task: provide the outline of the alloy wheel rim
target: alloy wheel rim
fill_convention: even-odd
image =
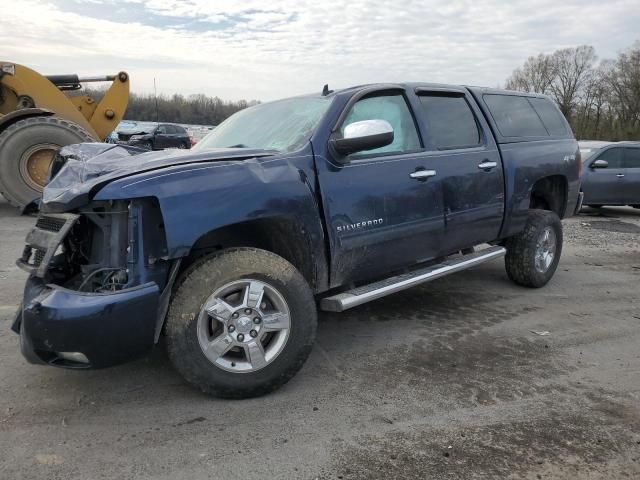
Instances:
[[[554,229],[551,227],[546,227],[541,233],[537,241],[535,255],[535,269],[540,273],[546,273],[554,261],[556,252],[556,235]]]
[[[262,369],[274,361],[283,350],[290,335],[291,325],[289,308],[285,299],[277,289],[265,282],[253,279],[241,279],[229,283],[217,289],[206,301],[200,312],[197,325],[198,342],[205,357],[218,368],[235,373],[249,373]]]

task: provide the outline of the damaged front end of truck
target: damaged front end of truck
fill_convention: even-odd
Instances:
[[[30,273],[25,288],[23,303],[12,329],[20,334],[22,351],[28,361],[72,368],[100,368],[124,362],[148,353],[157,338],[167,303],[165,288],[173,266],[174,273],[179,262],[166,259],[167,251],[160,210],[154,197],[130,200],[96,201],[68,212],[54,213],[47,211],[47,203],[26,240],[26,245],[16,265]],[[84,183],[93,175],[97,177],[111,171],[103,163],[98,172],[96,163],[80,170],[69,168],[48,193],[56,196],[56,186],[66,183],[65,193],[74,187],[68,176],[77,175],[78,183]],[[138,152],[122,149],[111,154],[112,161]],[[80,152],[62,150],[62,154],[73,155],[72,162],[81,162]],[[58,163],[66,159],[58,156]]]
[[[178,168],[182,165],[220,160],[239,160],[259,156],[260,152],[237,151],[200,154],[178,151],[146,153],[136,147],[101,144],[80,144],[62,148],[54,161],[50,174],[51,179],[44,191],[37,222],[26,238],[26,244],[17,265],[30,274],[25,286],[23,302],[11,329],[20,334],[22,354],[31,362],[70,368],[100,368],[118,364],[146,355],[158,340],[168,306],[171,287],[179,268],[182,255],[169,256],[163,215],[157,198],[149,188],[149,195],[139,192],[130,199],[98,199],[97,192],[114,181],[141,173],[162,175],[166,168]]]

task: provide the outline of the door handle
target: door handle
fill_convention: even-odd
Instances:
[[[625,175],[623,174],[616,174],[616,177],[621,178],[625,177]]]
[[[478,168],[484,170],[489,170],[496,167],[497,166],[497,162],[493,161],[485,161],[479,164],[478,163]]]
[[[409,174],[410,177],[414,179],[427,179],[425,178],[436,176],[437,172],[434,170],[419,170]]]

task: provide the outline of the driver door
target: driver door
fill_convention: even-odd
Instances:
[[[168,147],[168,136],[169,138],[167,127],[166,125],[159,125],[156,130],[154,137],[154,147],[157,149],[164,149]]]
[[[420,261],[435,258],[441,252],[444,227],[441,181],[438,177],[419,172],[428,170],[420,136],[409,104],[403,91],[383,91],[366,95],[353,104],[346,107],[344,119],[335,135],[341,136],[347,124],[365,120],[385,120],[393,127],[394,139],[391,144],[378,149],[355,153],[343,159],[329,148],[327,158],[317,164],[326,222],[331,242],[331,282],[333,286],[384,276]]]
[[[626,170],[623,163],[624,151],[623,147],[613,147],[602,152],[590,162],[585,174],[582,188],[585,195],[584,202],[587,205],[591,204],[596,205],[624,204],[623,194]],[[591,165],[598,160],[605,160],[609,165],[605,168],[593,168]]]

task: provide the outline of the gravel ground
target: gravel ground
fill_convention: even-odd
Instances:
[[[262,398],[242,401],[213,400],[188,387],[171,368],[161,347],[147,359],[107,370],[79,372],[29,365],[20,356],[17,336],[8,330],[26,276],[13,265],[34,217],[20,217],[0,199],[0,379],[0,479],[56,479],[155,478],[162,479],[267,478],[324,479],[453,478],[593,479],[640,478],[640,210],[613,208],[586,212],[565,222],[565,246],[558,273],[547,287],[535,291],[510,284],[500,260],[377,301],[342,314],[321,314],[316,347],[302,371],[280,391]]]

